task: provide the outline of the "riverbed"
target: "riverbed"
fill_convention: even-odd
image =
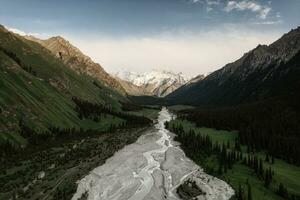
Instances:
[[[186,157],[184,153],[180,148],[179,144],[173,140],[174,134],[168,131],[165,127],[165,122],[171,120],[174,116],[164,107],[160,112],[157,122],[154,127],[150,128],[134,143],[126,146],[121,150],[115,153],[112,157],[107,160],[105,164],[94,169],[85,177],[78,181],[78,185],[77,190],[72,199],[75,200],[79,199],[84,193],[88,193],[88,200],[158,200],[167,199],[171,200],[180,199],[176,194],[176,190],[178,186],[188,179],[195,181],[201,189],[206,195],[199,196],[198,199],[219,200],[228,200],[234,193],[233,189],[225,182],[217,178],[211,176],[205,173],[200,166],[196,165],[193,161]]]

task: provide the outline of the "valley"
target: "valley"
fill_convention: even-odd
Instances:
[[[300,27],[293,29],[274,42],[268,45],[258,45],[238,59],[211,73],[191,76],[161,69],[140,73],[125,71],[110,74],[105,71],[103,67],[66,39],[60,36],[54,36],[44,40],[33,36],[16,34],[0,24],[0,199],[7,200],[23,199],[38,200],[151,200],[175,199],[190,200],[300,200],[300,146],[300,105]]]
[[[165,122],[169,121],[174,117],[164,108],[159,112],[158,121],[154,127],[148,130],[134,143],[126,147],[114,154],[114,156],[108,159],[105,164],[92,170],[88,175],[79,181],[78,187],[73,199],[78,199],[86,193],[88,194],[88,199],[94,200],[99,199],[121,199],[128,199],[132,200],[145,199],[180,199],[176,193],[177,188],[186,181],[190,180],[194,181],[199,189],[201,196],[211,200],[222,200],[229,199],[234,193],[230,186],[224,182],[207,174],[198,166],[185,156],[184,152],[180,149],[179,144],[173,141],[174,135],[164,128]],[[197,195],[188,197],[187,198],[197,197]]]

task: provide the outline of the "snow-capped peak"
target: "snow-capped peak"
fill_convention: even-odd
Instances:
[[[163,96],[167,93],[171,92],[181,86],[188,82],[191,78],[182,74],[184,73],[176,73],[166,70],[151,70],[153,71],[142,73],[138,73],[126,71],[121,71],[114,74],[114,76],[120,79],[124,80],[133,84],[137,86],[142,87],[148,88],[153,95],[159,96]]]
[[[121,79],[132,83],[138,86],[146,85],[147,84],[152,84],[159,85],[167,81],[170,82],[178,82],[182,84],[186,83],[186,82],[191,79],[187,76],[186,76],[181,73],[175,73],[170,71],[164,70],[152,70],[152,71],[139,74],[134,72],[125,71],[121,71],[114,74],[117,77]]]

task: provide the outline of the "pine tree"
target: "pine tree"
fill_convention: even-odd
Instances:
[[[253,200],[252,195],[251,185],[248,183],[248,196],[247,200]]]
[[[279,195],[282,197],[287,198],[288,196],[288,192],[285,186],[281,183],[280,182],[278,189],[277,194],[278,192],[278,196]]]
[[[271,161],[272,164],[275,164],[275,161],[274,156],[272,156]]]
[[[244,194],[241,184],[239,184],[239,186],[237,196],[237,200],[244,200]]]
[[[259,171],[258,172],[260,176],[263,176],[263,171],[264,173],[262,160],[261,158],[259,161]]]
[[[265,158],[265,162],[269,162],[270,161],[269,156],[269,154],[267,153]]]

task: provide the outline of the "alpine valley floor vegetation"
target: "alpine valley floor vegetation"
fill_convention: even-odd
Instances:
[[[105,160],[113,155],[116,151],[133,142],[147,129],[147,127],[125,128],[127,127],[111,128],[116,127],[124,120],[113,116],[108,115],[104,117],[99,117],[99,122],[96,126],[87,120],[87,126],[95,128],[79,134],[75,132],[70,133],[66,136],[62,135],[55,139],[51,138],[44,142],[33,145],[29,148],[22,149],[22,152],[16,151],[12,152],[6,151],[9,156],[1,157],[1,169],[0,180],[1,190],[0,199],[8,199],[12,198],[25,199],[70,199],[76,191],[77,186],[76,181],[80,179],[87,174],[93,169],[105,163]],[[151,117],[158,113],[158,110],[153,110],[147,109],[146,113],[143,109],[139,114],[147,116],[147,113],[151,113]]]
[[[213,128],[197,127],[194,122],[186,120],[177,108],[178,118],[167,124],[168,129],[178,135],[174,138],[181,143],[182,147],[188,156],[192,159],[208,173],[218,177],[224,180],[228,183],[232,185],[236,192],[234,199],[245,200],[257,199],[262,200],[272,200],[295,199],[299,199],[300,195],[299,189],[300,187],[300,167],[289,163],[281,159],[276,158],[268,153],[268,151],[251,149],[249,146],[240,144],[238,131],[222,130],[218,130]]]

